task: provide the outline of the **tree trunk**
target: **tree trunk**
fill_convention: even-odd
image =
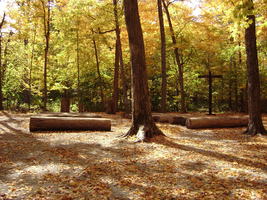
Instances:
[[[166,13],[168,21],[171,34],[172,41],[174,46],[174,51],[176,62],[177,66],[178,64],[179,76],[180,93],[181,95],[181,112],[185,113],[186,111],[185,93],[184,88],[183,70],[183,64],[180,59],[179,49],[175,46],[177,46],[177,43],[173,27],[170,15],[168,8],[168,6],[165,1],[166,0],[162,0],[164,8],[165,8]]]
[[[110,114],[115,114],[117,112],[118,102],[118,91],[119,87],[118,89],[119,79],[119,57],[118,42],[118,38],[116,41],[115,55],[114,72],[113,88],[113,92],[110,111]]]
[[[104,100],[103,85],[102,87],[103,82],[102,81],[102,77],[100,72],[100,68],[98,54],[96,42],[94,38],[93,39],[93,43],[95,54],[96,62],[97,72],[100,84],[100,92],[101,102],[104,106],[105,101]]]
[[[120,31],[121,33],[120,29],[118,13],[118,0],[113,0],[114,10],[115,23],[116,29],[115,28],[116,34],[116,40],[118,43],[118,51],[119,57],[120,77],[122,88],[122,103],[124,111],[128,112],[130,110],[129,107],[127,97],[127,88],[125,78],[124,62],[123,59],[121,42]]]
[[[238,95],[238,80],[239,82],[238,77],[238,69],[235,58],[234,58],[233,62],[234,72],[234,77],[235,75],[234,80],[234,89],[235,103],[235,107],[234,107],[236,112],[238,112],[239,108],[238,110],[238,100],[239,102]]]
[[[34,54],[35,47],[36,33],[37,33],[35,28],[34,34],[32,47],[31,58],[30,62],[29,77],[29,96],[28,109],[30,112],[31,106],[31,101],[32,85],[32,70],[33,66]]]
[[[230,60],[230,64],[229,66],[230,70],[229,68],[230,74],[229,81],[228,100],[228,106],[230,111],[234,110],[233,109],[232,102],[232,75],[233,71],[232,70],[233,59],[231,56]]]
[[[5,21],[5,12],[4,14],[1,21],[0,26],[0,110],[4,110],[3,105],[3,92],[2,90],[3,86],[3,82],[4,72],[2,62],[2,28]]]
[[[119,80],[119,69],[120,59],[119,44],[120,36],[118,24],[118,20],[117,5],[117,0],[113,0],[114,12],[115,23],[116,29],[116,37],[115,50],[115,54],[114,71],[113,88],[113,93],[112,98],[111,105],[107,105],[110,106],[109,112],[110,110],[110,114],[115,114],[117,110],[118,106],[118,98]]]
[[[162,8],[162,0],[157,0],[158,9],[159,23],[160,27],[161,43],[161,65],[162,77],[161,96],[161,112],[166,112],[166,107],[167,89],[167,84],[166,65],[166,42],[165,35],[164,22]]]
[[[129,42],[131,57],[131,66],[132,74],[131,78],[132,84],[131,83],[132,95],[132,125],[130,129],[125,136],[137,135],[139,141],[143,141],[156,135],[163,135],[160,129],[159,130],[152,118],[150,97],[149,93],[147,73],[145,59],[145,52],[142,29],[140,22],[137,0],[124,0],[124,10]]]
[[[251,14],[247,15],[249,26],[246,28],[245,33],[245,40],[247,59],[248,86],[248,106],[249,120],[248,127],[246,131],[246,133],[251,135],[255,135],[258,133],[264,134],[266,131],[263,125],[262,121],[260,101],[260,83],[259,72],[258,61],[256,41],[255,15]],[[253,2],[252,0],[248,0],[250,4],[248,9],[251,13],[253,10]]]
[[[44,34],[45,38],[45,45],[44,62],[43,75],[44,83],[43,81],[44,86],[43,91],[43,108],[41,108],[45,111],[47,111],[47,73],[48,59],[49,51],[50,33],[50,1],[47,2],[47,15],[46,12],[46,2],[42,1],[41,1],[42,3],[44,16],[43,17]]]
[[[78,103],[78,112],[80,112],[80,113],[84,111],[83,109],[83,105],[81,99],[82,101],[82,95],[80,87],[80,52],[79,41],[80,43],[79,34],[79,22],[77,19],[76,35],[76,51],[77,67],[77,87]]]

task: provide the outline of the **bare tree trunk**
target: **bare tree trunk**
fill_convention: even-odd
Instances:
[[[158,8],[158,12],[160,28],[161,42],[161,65],[162,77],[161,96],[161,112],[166,112],[167,87],[167,83],[166,66],[166,42],[165,35],[164,22],[162,8],[162,0],[157,0]]]
[[[48,59],[49,51],[50,33],[50,15],[51,10],[50,5],[50,1],[48,0],[46,5],[45,6],[46,2],[42,1],[41,1],[43,8],[43,15],[44,13],[43,20],[44,31],[45,41],[45,45],[44,62],[43,75],[44,83],[43,81],[44,86],[43,91],[43,110],[46,111],[47,109],[47,73]],[[46,11],[46,6],[47,8],[47,14]]]
[[[96,42],[94,38],[93,39],[93,45],[95,53],[96,62],[97,72],[100,84],[100,92],[101,102],[104,106],[105,101],[104,99],[103,86],[102,77],[100,72],[100,68],[98,54]]]
[[[169,11],[168,6],[165,1],[166,0],[162,0],[164,8],[166,12],[166,14],[168,21],[171,34],[172,41],[174,46],[174,51],[176,62],[177,66],[178,64],[179,76],[180,93],[181,95],[181,112],[186,112],[186,108],[185,95],[184,86],[183,69],[183,63],[181,62],[179,50],[176,46],[177,43],[173,27]]]
[[[262,121],[260,101],[260,85],[259,72],[258,61],[256,41],[255,15],[251,14],[250,14],[246,17],[248,18],[249,26],[246,28],[245,33],[245,40],[247,59],[248,84],[248,106],[249,120],[248,127],[246,133],[251,135],[255,135],[259,133],[264,134],[266,134],[266,131],[263,125]],[[247,5],[251,6],[247,9],[251,12],[253,11],[253,2],[252,0],[248,0],[250,4]],[[251,21],[252,23],[249,22]]]
[[[121,41],[120,33],[121,33],[120,29],[118,11],[118,0],[113,0],[114,11],[115,23],[116,29],[115,27],[116,35],[116,45],[119,45],[115,47],[117,48],[118,46],[119,63],[121,86],[122,84],[122,103],[125,111],[128,111],[129,109],[129,107],[127,97],[127,88],[125,78],[125,74],[123,58],[122,52]]]
[[[150,138],[156,135],[161,135],[163,134],[160,129],[159,130],[152,118],[150,97],[149,92],[147,74],[145,58],[145,51],[142,30],[140,22],[137,0],[124,0],[124,8],[125,18],[127,29],[129,41],[131,57],[131,63],[132,75],[131,79],[132,83],[132,121],[132,125],[130,129],[125,136],[137,135],[138,139],[142,141],[146,139],[146,138]],[[141,128],[141,130],[138,129]]]

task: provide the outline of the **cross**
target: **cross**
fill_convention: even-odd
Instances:
[[[224,76],[220,75],[212,75],[211,71],[209,69],[209,74],[207,75],[201,75],[197,77],[200,78],[207,78],[209,83],[209,115],[212,115],[212,79],[215,78],[221,78]]]

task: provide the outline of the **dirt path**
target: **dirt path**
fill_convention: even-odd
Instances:
[[[103,115],[112,119],[112,132],[85,132],[29,133],[28,129],[29,115],[11,115],[4,112],[0,117],[0,199],[118,199],[228,199],[252,199],[263,200],[267,199],[267,138],[262,136],[251,137],[240,134],[244,129],[219,129],[189,130],[181,126],[166,124],[158,124],[168,137],[155,139],[150,143],[141,143],[135,144],[130,140],[121,139],[117,137],[127,131],[130,125],[130,121],[122,118],[118,115]],[[266,124],[267,120],[266,115],[264,119]]]

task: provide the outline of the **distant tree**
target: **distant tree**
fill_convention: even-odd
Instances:
[[[167,84],[166,65],[166,43],[165,34],[164,23],[162,7],[162,0],[158,0],[157,2],[158,8],[159,24],[160,26],[161,44],[161,74],[162,78],[161,89],[161,112],[166,112],[167,90]]]
[[[247,10],[248,14],[247,16],[248,26],[245,31],[245,41],[247,58],[248,88],[248,106],[249,120],[248,127],[246,133],[251,135],[255,135],[258,133],[265,134],[267,133],[263,125],[261,113],[260,98],[260,84],[259,71],[258,60],[256,40],[255,16],[253,13],[254,6],[253,5],[253,0],[247,0],[246,5],[248,6]]]
[[[181,99],[181,112],[185,113],[186,111],[186,104],[184,86],[184,75],[183,77],[184,72],[184,68],[183,64],[181,60],[181,56],[179,50],[177,46],[177,41],[172,23],[172,22],[169,10],[169,4],[170,6],[171,2],[166,3],[166,1],[164,0],[162,0],[163,5],[165,10],[168,21],[170,31],[173,45],[174,45],[174,53],[176,61],[176,63],[178,67],[179,75],[179,79],[178,77],[180,87]],[[173,0],[172,2],[174,2]]]
[[[163,135],[162,131],[157,127],[153,120],[151,110],[151,105],[149,92],[146,66],[145,57],[145,53],[143,37],[142,29],[141,27],[139,13],[137,0],[124,0],[124,8],[125,18],[127,29],[129,41],[131,57],[131,65],[132,75],[131,79],[132,83],[132,125],[130,129],[125,136],[137,135],[139,140],[144,140],[152,137],[156,135]],[[142,128],[142,130],[138,129]]]

